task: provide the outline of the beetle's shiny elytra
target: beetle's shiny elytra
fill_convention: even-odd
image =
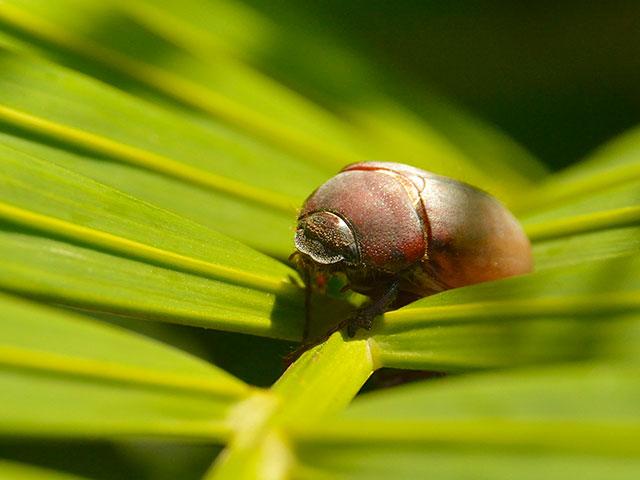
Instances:
[[[344,272],[351,289],[371,297],[371,303],[362,309],[348,322],[350,335],[359,327],[369,328],[373,317],[389,308],[400,294],[406,298],[417,298],[448,289],[530,272],[533,268],[530,243],[516,219],[502,204],[488,194],[464,183],[402,164],[381,162],[367,162],[350,165],[317,189],[306,201],[299,216],[295,240],[297,251],[291,256],[308,279],[322,272]]]

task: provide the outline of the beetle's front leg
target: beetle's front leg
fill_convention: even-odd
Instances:
[[[360,327],[370,331],[374,319],[388,310],[395,301],[398,296],[399,288],[399,280],[394,280],[384,289],[371,296],[371,300],[361,308],[357,309],[353,315],[346,320],[347,328],[347,335],[352,338]]]

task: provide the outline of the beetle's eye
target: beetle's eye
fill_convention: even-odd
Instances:
[[[333,264],[342,261],[353,263],[358,262],[358,250],[354,234],[348,224],[339,216],[329,212],[316,212],[301,218],[299,222],[295,238],[296,248],[301,252],[308,255],[317,262],[323,264]]]

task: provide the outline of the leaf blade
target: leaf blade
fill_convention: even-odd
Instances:
[[[290,428],[302,462],[299,478],[306,478],[305,469],[322,474],[342,478],[384,478],[392,471],[397,478],[410,478],[429,471],[441,478],[481,478],[486,475],[496,478],[510,478],[515,468],[523,478],[533,478],[543,472],[552,478],[564,478],[569,473],[587,474],[587,478],[610,478],[632,478],[640,469],[638,442],[638,396],[640,392],[636,369],[614,364],[588,364],[515,372],[502,372],[427,382],[363,396],[345,411],[330,421],[301,423]],[[549,462],[555,467],[550,471]]]
[[[250,393],[249,387],[221,370],[164,345],[104,324],[2,295],[0,303],[5,319],[0,326],[0,379],[3,410],[0,414],[0,433],[6,435],[88,436],[106,438],[118,435],[169,435],[224,438],[230,433],[227,418],[228,410]],[[27,334],[37,330],[38,335]]]
[[[422,299],[406,307],[386,314],[382,322],[373,332],[372,347],[386,367],[455,370],[461,369],[506,367],[536,362],[562,361],[601,355],[626,356],[634,349],[634,337],[630,332],[636,329],[640,307],[638,291],[638,255],[633,255],[577,265],[571,265],[541,271],[529,275],[452,290]]]

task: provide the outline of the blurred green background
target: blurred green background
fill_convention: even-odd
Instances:
[[[523,144],[553,169],[571,164],[608,139],[640,122],[640,1],[593,2],[577,0],[546,1],[454,0],[449,1],[413,0],[388,1],[354,0],[346,1],[246,0],[252,5],[281,22],[308,32],[314,29],[320,34],[325,33],[364,53],[405,82],[411,82],[426,91],[439,93],[494,125]],[[266,69],[273,69],[275,58],[264,58]]]

